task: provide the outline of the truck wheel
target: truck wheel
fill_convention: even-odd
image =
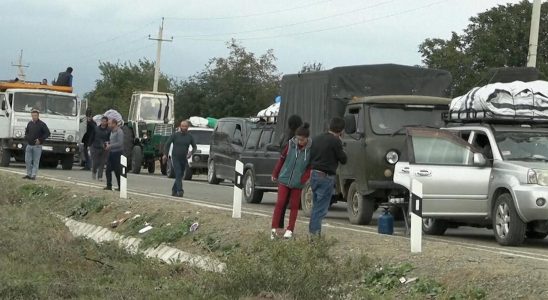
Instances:
[[[444,234],[448,227],[448,223],[446,221],[437,219],[429,218],[423,218],[422,227],[422,229],[425,234],[432,235],[438,235],[440,236]]]
[[[213,160],[210,160],[208,164],[208,183],[213,184],[218,184],[222,181],[221,180],[217,178],[216,174],[215,165]]]
[[[548,235],[548,233],[537,232],[533,231],[527,231],[526,233],[526,237],[529,239],[536,239],[540,240],[546,238]]]
[[[166,167],[167,175],[168,178],[175,178],[175,172],[173,166],[173,164],[171,159],[170,157],[167,161]]]
[[[513,200],[510,194],[506,193],[500,195],[496,200],[492,213],[493,229],[497,241],[500,245],[509,246],[518,246],[524,242],[526,230],[526,225],[517,214]]]
[[[370,225],[375,209],[375,202],[374,198],[366,197],[362,196],[357,189],[357,185],[354,181],[350,186],[347,197],[347,209],[350,223],[360,225]]]
[[[163,159],[160,159],[161,174],[163,175],[167,175],[167,160],[165,164]]]
[[[61,163],[63,171],[64,170],[72,170],[74,162],[74,156],[72,155],[65,155],[67,156],[63,157]]]
[[[192,180],[193,175],[193,171],[190,167],[186,166],[185,169],[183,176],[183,179],[188,181]]]
[[[264,192],[260,190],[257,190],[255,186],[255,177],[254,173],[251,169],[247,169],[245,173],[243,179],[244,188],[243,190],[245,201],[248,203],[252,203],[256,204],[261,203],[263,198]]]
[[[309,182],[307,182],[303,188],[301,194],[301,206],[302,212],[306,217],[310,217],[312,212],[313,202],[313,195],[311,186]]]
[[[143,158],[142,150],[140,146],[134,146],[132,152],[132,173],[137,174],[139,174],[141,170],[142,166],[142,162]]]
[[[147,165],[148,173],[150,174],[154,174],[155,172],[156,163],[154,159],[150,159],[147,161]]]
[[[1,148],[0,149],[0,166],[3,167],[9,167],[11,157],[11,153],[9,149]]]

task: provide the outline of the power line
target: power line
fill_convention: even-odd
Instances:
[[[239,15],[219,17],[206,17],[196,18],[174,17],[168,17],[165,19],[178,20],[191,21],[214,20],[238,19],[243,18],[247,18],[261,16],[276,14],[296,10],[303,8],[306,8],[322,4],[334,1],[332,0],[325,0],[317,2],[309,3],[305,5],[295,6],[295,7],[276,10],[259,13],[250,14],[244,15]]]
[[[262,28],[258,29],[242,31],[238,32],[231,32],[211,34],[205,34],[186,36],[175,36],[182,38],[191,38],[208,37],[228,35],[236,35],[256,32],[267,31],[289,27],[321,21],[328,19],[342,16],[356,13],[365,10],[382,6],[395,1],[393,0],[386,1],[371,5],[339,13],[326,16],[293,23],[282,25]]]

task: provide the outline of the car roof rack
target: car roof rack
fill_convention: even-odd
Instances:
[[[491,111],[479,111],[472,109],[465,110],[450,110],[442,114],[442,118],[447,122],[454,123],[471,123],[504,124],[548,124],[548,117],[536,115],[504,115],[496,114]]]

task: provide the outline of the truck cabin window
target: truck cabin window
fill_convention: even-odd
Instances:
[[[167,98],[143,97],[141,98],[140,113],[140,120],[147,121],[161,121],[164,119],[165,109],[167,102]]]
[[[46,94],[28,93],[19,93],[14,95],[14,108],[15,112],[26,112],[30,113],[33,109],[39,110],[41,114],[45,114],[67,116],[76,116],[78,111],[77,101],[75,97],[67,96]]]
[[[369,109],[371,126],[374,133],[380,135],[387,135],[396,134],[403,135],[407,132],[403,129],[407,126],[420,127],[430,127],[439,128],[444,125],[442,117],[442,113],[448,110],[446,106],[420,105],[393,105],[387,106],[379,105],[377,106],[373,106]]]

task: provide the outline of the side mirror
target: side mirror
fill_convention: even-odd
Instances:
[[[357,130],[356,125],[355,116],[353,115],[347,115],[344,117],[345,125],[345,133],[348,134],[352,134],[356,133]]]
[[[482,153],[474,153],[473,158],[473,164],[476,166],[482,167],[487,165],[487,161],[485,157]]]

